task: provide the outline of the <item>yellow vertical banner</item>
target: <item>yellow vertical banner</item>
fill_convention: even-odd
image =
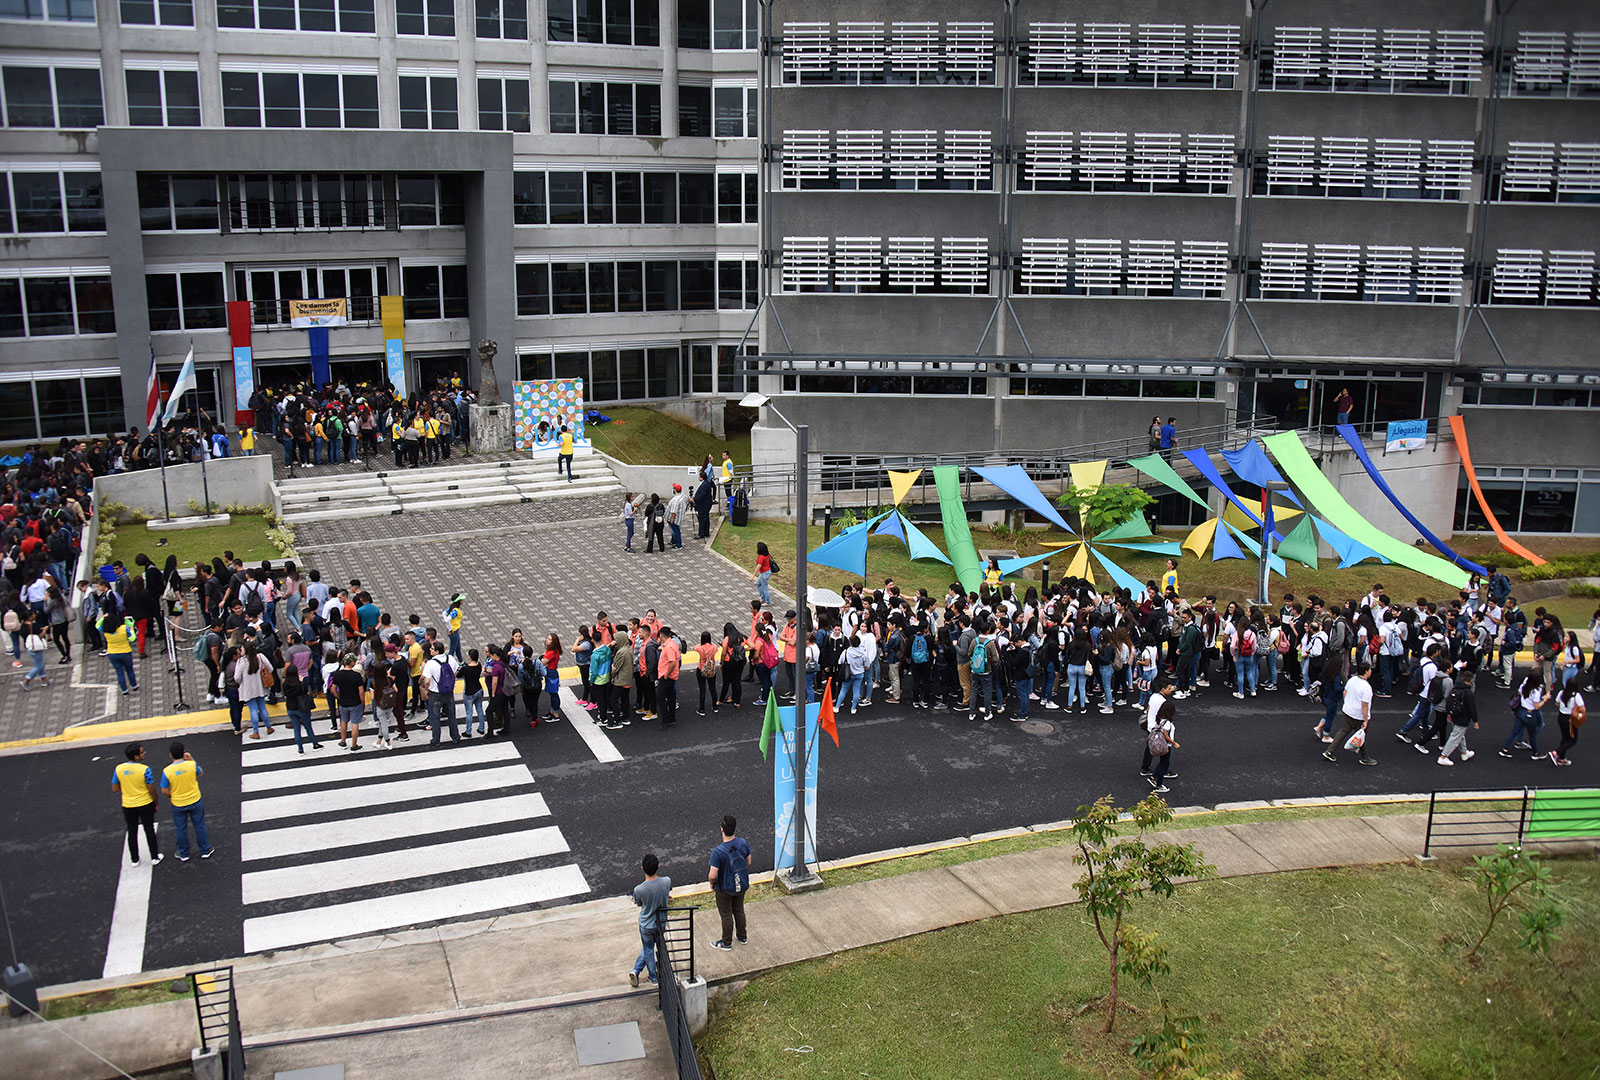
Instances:
[[[896,507],[904,499],[921,475],[922,469],[907,471],[888,470]]]
[[[385,295],[380,297],[380,314],[385,344],[386,376],[399,397],[406,397],[404,355],[404,335],[403,298],[399,295]]]

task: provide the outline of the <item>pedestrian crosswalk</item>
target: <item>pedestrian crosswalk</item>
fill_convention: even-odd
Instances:
[[[242,749],[240,828],[244,949],[253,953],[380,933],[584,896],[591,890],[527,765],[509,740],[476,740],[429,749],[425,735],[386,752],[365,732],[362,751],[352,755],[327,737],[322,752],[298,753],[286,727]]]

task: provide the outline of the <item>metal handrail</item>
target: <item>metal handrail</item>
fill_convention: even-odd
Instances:
[[[694,919],[695,909],[691,907],[668,907],[662,930],[662,939],[675,971],[686,971],[686,977],[692,981],[695,977]]]
[[[245,1072],[243,1041],[232,966],[189,972],[201,1042],[201,1053],[208,1052],[214,1042],[224,1047],[224,1074],[227,1080],[243,1080]]]
[[[1531,802],[1539,792],[1578,792],[1594,790],[1590,788],[1524,788],[1472,791],[1435,791],[1431,793],[1422,855],[1426,858],[1439,848],[1480,848],[1507,841],[1518,847],[1530,842],[1541,842],[1541,837],[1529,837]],[[1545,813],[1544,817],[1586,823],[1594,820],[1594,807],[1587,805],[1568,813]],[[1506,819],[1513,810],[1517,814],[1515,823]],[[1583,837],[1564,837],[1558,840],[1578,839]]]
[[[689,963],[688,979],[693,980],[693,908],[667,908],[667,918],[656,944],[658,980],[658,1003],[676,1064],[679,1080],[715,1080],[714,1073],[702,1074],[678,983],[679,959],[687,955]],[[687,948],[683,946],[682,939],[686,932]]]

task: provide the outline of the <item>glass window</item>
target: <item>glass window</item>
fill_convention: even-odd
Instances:
[[[337,128],[341,126],[339,75],[306,73],[303,77],[304,83],[305,127],[310,128]]]
[[[27,173],[12,173],[11,180],[18,233],[59,233],[64,231],[64,223],[60,176],[55,172]]]
[[[438,224],[437,193],[437,178],[430,174],[398,174],[397,179],[397,189],[399,224],[403,226],[432,226]]]
[[[678,263],[672,260],[648,261],[645,265],[645,289],[646,311],[675,311],[679,309],[678,298]]]
[[[554,378],[558,380],[574,380],[587,378],[588,364],[588,353],[583,351],[562,351],[554,354]]]
[[[379,123],[377,75],[343,74],[342,79],[344,107],[343,116],[344,127],[354,129],[377,129]]]
[[[128,103],[129,119],[131,126],[163,126],[165,122],[160,71],[126,69],[125,76]]]
[[[56,125],[50,81],[50,69],[42,67],[24,67],[7,64],[0,73],[0,82],[3,86],[6,111],[6,127],[50,128]]]
[[[192,272],[179,275],[183,299],[183,318],[186,329],[216,329],[226,326],[222,273],[218,272]]]
[[[715,309],[716,272],[714,260],[701,260],[685,259],[680,262],[680,290],[682,311]]]
[[[630,84],[607,84],[607,133],[614,135],[634,135],[634,87]]]
[[[221,76],[224,116],[224,124],[228,127],[261,127],[259,78],[256,73],[223,70]]]
[[[549,214],[551,224],[583,224],[585,220],[585,209],[584,174],[580,172],[549,172]]]
[[[32,385],[29,381],[0,382],[0,438],[11,440],[30,440],[38,437],[36,431]]]
[[[87,410],[87,433],[108,433],[121,429],[123,422],[123,401],[120,377],[93,377],[83,379],[84,393]]]
[[[198,84],[198,73],[194,71],[164,71],[162,77],[165,94],[166,126],[201,126],[201,117]]]
[[[32,337],[74,334],[75,330],[71,284],[69,277],[29,277],[23,279],[26,305],[28,335]]]
[[[8,338],[25,336],[26,330],[22,306],[22,296],[20,280],[16,278],[0,278],[0,337]]]
[[[641,83],[634,86],[635,104],[635,134],[642,136],[661,136],[661,118],[660,85],[652,83]]]
[[[617,172],[614,177],[615,209],[615,223],[620,224],[639,224],[643,222],[641,174],[637,172]]]
[[[678,11],[677,43],[680,48],[707,49],[712,48],[711,7],[711,0],[679,0]]]
[[[679,85],[679,135],[685,137],[710,137],[713,131],[712,122],[711,88],[706,86]]]
[[[714,89],[714,137],[719,138],[738,138],[755,133],[745,130],[745,88],[741,86],[719,86]]]
[[[79,378],[38,380],[35,389],[40,420],[40,438],[59,438],[65,436],[83,434],[86,430],[83,413],[82,382]]]
[[[551,263],[552,312],[558,315],[587,313],[587,269],[585,263]]]
[[[577,105],[576,86],[574,82],[552,80],[549,85],[550,115],[551,132],[556,133],[577,133]]]
[[[574,0],[576,41],[586,43],[604,43],[604,31],[603,4],[602,0]]]
[[[439,270],[438,266],[404,266],[401,271],[404,315],[405,319],[439,319],[442,313],[440,294]]]
[[[743,263],[738,261],[720,261],[718,265],[718,308],[724,310],[736,310],[744,307],[743,270]]]
[[[1573,530],[1578,484],[1529,479],[1523,492],[1521,530],[1525,532],[1556,533],[1569,533]]]
[[[545,263],[517,264],[516,275],[518,316],[532,316],[549,315],[550,309],[549,268]]]
[[[0,178],[0,233],[7,233],[15,231],[11,211],[11,201],[9,179]]]
[[[445,318],[465,318],[469,316],[468,297],[467,270],[465,264],[453,264],[441,267],[443,299],[443,312]]]
[[[613,219],[612,177],[610,173],[596,171],[587,173],[586,179],[587,189],[587,221],[591,224],[610,224]]]
[[[647,393],[649,397],[665,397],[676,396],[679,382],[678,377],[679,369],[677,348],[652,348],[648,350]]]
[[[334,0],[299,0],[300,29],[308,31],[333,32],[337,30],[337,18]]]
[[[262,96],[266,126],[270,128],[297,128],[301,126],[300,96],[300,76],[296,73],[265,72],[261,74]]]
[[[105,230],[105,216],[100,172],[65,172],[62,176],[69,230],[73,232],[101,232]]]
[[[546,223],[546,173],[533,171],[520,171],[514,174],[514,223],[520,225],[541,225]]]
[[[605,84],[600,82],[585,81],[578,83],[578,132],[586,134],[605,134]]]
[[[678,222],[682,224],[710,224],[716,221],[716,178],[714,174],[684,172],[678,176],[679,200]]]
[[[192,0],[124,0],[120,0],[120,22],[125,25],[194,26]]]
[[[624,261],[616,264],[617,304],[617,311],[628,313],[644,311],[644,263],[637,261]]]
[[[219,229],[219,206],[216,180],[214,176],[202,174],[176,174],[171,177],[170,186],[173,208],[173,227],[180,230],[215,231]]]
[[[104,121],[100,75],[98,68],[58,68],[54,71],[59,124],[61,128],[93,128],[101,126]]]
[[[476,0],[476,36],[481,39],[503,39],[523,41],[527,40],[528,33],[526,0]]]
[[[453,0],[396,0],[397,32],[404,35],[447,37],[455,37]]]
[[[644,224],[676,224],[678,220],[677,213],[677,174],[669,172],[648,172],[643,174],[644,200]]]
[[[370,34],[375,32],[374,0],[338,0],[340,27],[341,32]]]
[[[617,399],[618,379],[617,352],[611,350],[595,350],[589,356],[590,372],[589,379],[585,386],[585,398],[589,401],[613,401]]]
[[[743,175],[737,173],[729,174],[725,173],[717,175],[718,222],[724,224],[741,223],[743,219]]]
[[[548,41],[570,42],[574,41],[574,23],[573,0],[549,0],[547,7],[547,37]]]
[[[146,274],[146,289],[151,331],[173,331],[182,329],[181,308],[179,302],[177,274]]]
[[[606,14],[606,40],[609,45],[633,45],[632,0],[605,0]],[[654,0],[640,0],[641,6],[656,2]]]
[[[589,309],[591,313],[608,313],[616,310],[616,297],[614,264],[607,262],[589,263]]]
[[[631,400],[646,397],[646,354],[644,349],[621,349],[618,353],[618,399],[623,400]]]
[[[431,76],[429,80],[431,127],[435,130],[458,130],[459,124],[458,103],[455,77]]]

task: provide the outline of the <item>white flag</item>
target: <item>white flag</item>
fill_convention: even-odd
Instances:
[[[177,379],[169,396],[162,420],[163,426],[173,420],[179,410],[180,399],[186,392],[196,388],[196,378],[193,347],[191,346]]]

